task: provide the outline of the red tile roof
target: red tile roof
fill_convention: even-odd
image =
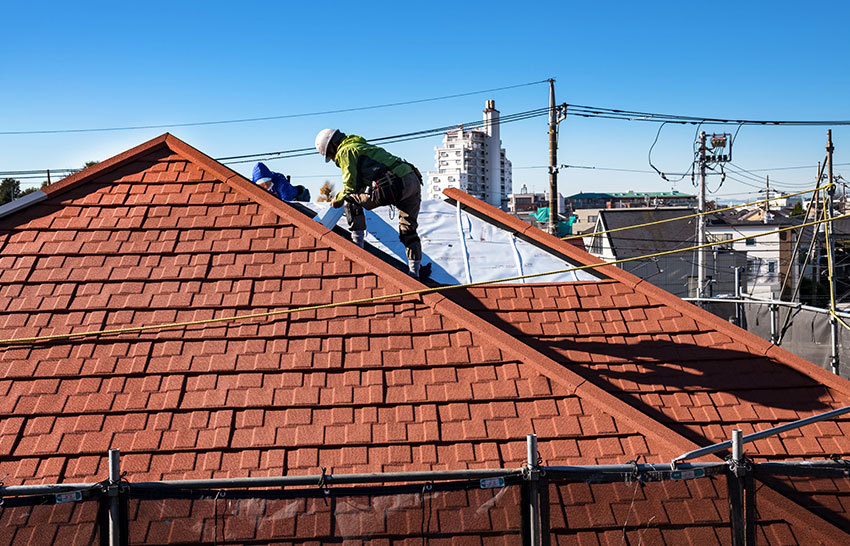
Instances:
[[[686,450],[725,439],[736,425],[749,431],[842,405],[850,399],[847,383],[614,267],[602,266],[608,281],[545,285],[498,286],[369,302],[274,317],[0,346],[0,475],[8,473],[5,484],[79,482],[104,478],[107,448],[120,447],[128,481],[317,473],[320,466],[333,473],[517,467],[526,459],[525,434],[536,432],[547,465],[622,463],[641,454],[651,461],[667,461]],[[164,135],[44,189],[49,198],[0,221],[0,340],[210,319],[367,298],[423,288],[418,282],[342,238],[171,135]],[[689,483],[677,492],[655,490],[636,514],[665,513],[649,534],[724,542],[729,535],[711,528],[729,521],[723,491]],[[797,542],[828,542],[850,529],[844,514],[832,506],[825,510],[818,491],[794,503],[767,486],[758,494],[764,542],[782,544],[790,533]],[[632,490],[602,485],[589,489],[562,487],[560,495],[590,494],[595,505],[558,504],[569,524],[555,532],[596,540],[618,531]],[[764,459],[848,453],[845,419],[747,446]],[[595,259],[457,191],[448,195],[582,264]]]

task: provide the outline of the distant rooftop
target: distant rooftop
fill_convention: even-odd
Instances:
[[[625,192],[581,192],[567,197],[567,199],[586,199],[611,198],[661,198],[659,197],[668,198],[676,197],[687,198],[694,198],[696,196],[676,191],[656,192],[642,192],[629,191]]]

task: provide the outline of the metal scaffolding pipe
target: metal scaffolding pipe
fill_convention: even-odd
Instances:
[[[747,304],[770,305],[775,305],[779,307],[787,307],[809,311],[822,314],[830,314],[830,310],[811,306],[794,302],[787,302],[779,300],[773,300],[751,297],[744,295],[740,300],[733,297],[694,298],[680,298],[685,301],[692,302],[721,303]],[[836,311],[836,315],[845,318],[850,318],[850,313],[840,311]]]
[[[527,437],[527,465],[529,472],[529,479],[528,483],[529,489],[529,516],[530,546],[540,546],[541,542],[541,527],[539,497],[539,474],[538,459],[537,438],[536,434],[529,434]]]
[[[121,478],[120,465],[120,450],[114,448],[109,450],[108,466],[109,470],[109,484],[108,488],[109,502],[109,516],[108,537],[110,546],[119,546],[121,542],[120,532],[121,528],[119,497],[119,483]]]
[[[372,473],[336,475],[330,474],[324,475],[324,485],[370,483],[394,483],[480,479],[515,476],[520,477],[523,469],[468,469],[470,470]],[[321,474],[308,476],[289,476],[242,478],[229,478],[198,480],[172,480],[134,483],[134,487],[149,489],[172,489],[178,487],[184,489],[225,489],[261,487],[316,486],[322,478]]]
[[[758,440],[767,437],[779,434],[786,431],[796,429],[820,421],[845,414],[850,412],[850,406],[849,406],[827,412],[761,431],[745,436],[741,440],[741,444]],[[674,464],[678,462],[696,458],[711,454],[731,448],[733,444],[732,440],[718,443],[685,453],[673,459]]]

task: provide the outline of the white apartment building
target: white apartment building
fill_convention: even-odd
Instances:
[[[512,191],[512,170],[510,161],[505,158],[505,151],[501,146],[499,127],[499,111],[495,109],[495,102],[489,99],[483,112],[484,129],[467,130],[460,126],[455,130],[445,133],[442,146],[435,147],[435,170],[427,173],[428,177],[426,194],[428,199],[443,199],[442,191],[446,188],[457,188],[496,207],[507,210],[508,196]]]

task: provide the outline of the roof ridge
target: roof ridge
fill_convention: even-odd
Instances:
[[[443,191],[445,195],[460,202],[464,205],[487,215],[544,245],[569,256],[576,261],[589,265],[595,263],[602,264],[596,269],[607,276],[623,283],[653,300],[660,300],[666,305],[701,323],[711,327],[756,350],[760,353],[809,377],[819,383],[834,389],[850,397],[850,382],[750,332],[732,324],[709,312],[683,300],[656,286],[618,267],[607,264],[589,253],[563,241],[457,189],[450,188]]]
[[[155,150],[165,146],[169,138],[175,138],[167,132],[130,149],[70,175],[42,189],[50,197],[54,197],[77,187],[88,181],[90,178],[104,174],[123,166],[139,156]]]

